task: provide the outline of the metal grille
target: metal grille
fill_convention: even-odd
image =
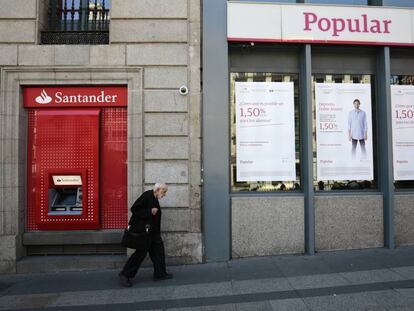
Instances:
[[[127,213],[128,209],[127,202],[127,108],[106,108],[101,110],[101,123],[100,127],[101,135],[101,192],[100,198],[101,206],[102,229],[114,229],[125,228],[127,225]]]
[[[125,228],[127,224],[127,213],[128,209],[127,202],[127,108],[103,108],[100,115],[100,185],[95,180],[95,187],[100,189],[100,220],[102,229],[116,229]],[[27,220],[27,232],[41,230],[36,223],[36,181],[38,177],[37,161],[48,161],[48,156],[42,160],[37,156],[39,152],[37,144],[39,139],[38,122],[39,122],[38,109],[30,109],[28,115],[28,124],[29,128],[28,143],[28,149],[29,153],[28,158],[28,197]],[[79,140],[73,145],[82,145]],[[58,133],[50,133],[51,138]],[[79,155],[78,159],[82,159]]]
[[[50,0],[48,13],[49,23],[48,29],[42,32],[41,37],[42,44],[109,44],[109,27],[110,17],[109,0]]]

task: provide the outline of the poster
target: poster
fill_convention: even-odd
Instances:
[[[392,118],[392,127],[394,174],[394,180],[414,180],[414,85],[391,85],[391,96]]]
[[[317,179],[322,181],[329,180],[373,180],[373,161],[372,128],[371,89],[370,84],[341,83],[315,83],[316,119],[317,171]]]
[[[235,82],[236,116],[236,143],[237,181],[296,181],[295,160],[294,101],[294,89],[293,82]]]

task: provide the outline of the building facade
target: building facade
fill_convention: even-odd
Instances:
[[[414,60],[413,55],[413,14],[411,1],[322,0],[308,1],[218,1],[203,1],[203,159],[204,177],[203,208],[205,251],[206,260],[225,260],[229,258],[295,253],[313,254],[322,251],[384,247],[393,248],[414,243],[413,227],[414,213],[412,176],[401,176],[401,168],[414,153],[410,148],[413,132],[406,136],[400,132],[411,124],[411,116],[401,116],[399,108],[412,110],[409,103],[403,103],[403,88],[411,90],[413,83]],[[352,121],[363,126],[361,137],[353,137]],[[366,112],[362,120],[354,104],[355,98]],[[410,154],[402,157],[401,147]]]
[[[169,183],[169,195],[162,201],[164,238],[169,262],[186,263],[202,262],[201,207],[201,121],[200,0],[152,1],[58,1],[54,0],[0,1],[0,50],[1,86],[0,127],[1,131],[0,174],[0,271],[6,273],[25,271],[25,266],[19,266],[19,259],[38,255],[92,254],[126,254],[126,249],[119,246],[123,229],[127,226],[128,208],[142,191],[152,187],[157,182]]]
[[[391,248],[414,244],[414,187],[409,157],[413,158],[410,127],[414,108],[394,98],[409,98],[414,80],[414,10],[410,1],[396,0],[371,1],[363,0],[268,1],[184,0],[120,1],[0,0],[0,170],[0,273],[33,271],[37,262],[29,259],[47,255],[119,255],[122,262],[127,251],[119,243],[128,219],[128,208],[140,193],[160,180],[169,184],[169,193],[161,203],[163,210],[163,234],[169,263],[197,263],[243,257],[382,247]],[[352,134],[355,124],[361,125],[362,137]],[[409,167],[395,170],[396,164]]]

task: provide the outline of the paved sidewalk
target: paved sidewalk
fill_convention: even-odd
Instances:
[[[315,256],[280,256],[251,258],[219,263],[168,267],[176,278],[166,281],[152,282],[152,269],[144,268],[139,272],[132,288],[119,288],[116,270],[103,270],[91,272],[70,272],[47,274],[33,274],[0,276],[0,310],[34,310],[42,308],[49,310],[72,310],[81,311],[100,310],[222,310],[228,311],[243,310],[336,310],[370,310],[374,311],[391,310],[414,311],[414,246],[393,250],[381,249],[322,253]]]

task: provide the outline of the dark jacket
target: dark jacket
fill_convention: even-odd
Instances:
[[[158,199],[154,195],[153,190],[148,190],[143,193],[134,203],[131,208],[132,215],[129,221],[130,230],[138,233],[145,232],[145,226],[150,223],[151,229],[151,233],[156,234],[160,234],[161,218],[161,211]],[[153,208],[158,208],[158,211],[156,215],[152,215],[151,210]]]

